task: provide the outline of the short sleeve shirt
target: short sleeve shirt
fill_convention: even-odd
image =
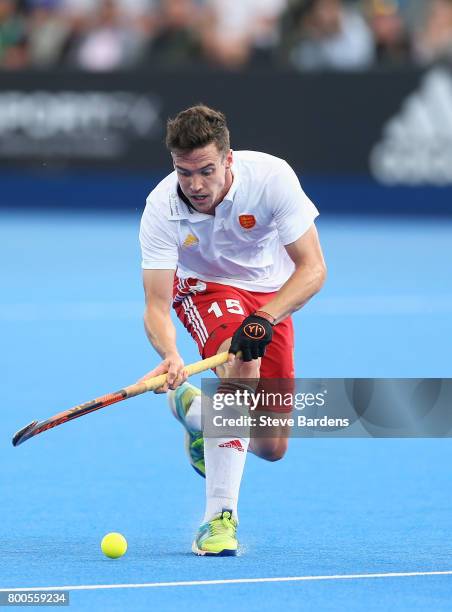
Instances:
[[[270,292],[278,290],[294,271],[294,265],[284,247],[300,238],[311,226],[319,212],[304,192],[294,171],[284,160],[264,153],[248,151],[236,151],[233,155],[233,181],[230,189],[221,203],[216,207],[214,216],[193,211],[178,195],[178,182],[176,172],[171,173],[148,196],[141,223],[140,238],[142,253],[142,268],[147,269],[175,269],[179,278],[192,278],[234,286],[256,292]]]

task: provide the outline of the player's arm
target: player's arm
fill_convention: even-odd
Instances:
[[[326,277],[326,267],[316,227],[313,223],[310,227],[302,236],[292,243],[285,245],[285,249],[295,265],[295,269],[292,275],[280,289],[274,298],[267,303],[262,309],[273,317],[278,322],[299,309],[321,289]]]
[[[276,323],[300,308],[321,289],[326,277],[326,268],[316,228],[313,222],[318,213],[316,208],[304,192],[296,174],[287,163],[283,163],[276,173],[268,183],[268,197],[272,196],[273,210],[273,217],[277,227],[280,240],[295,265],[295,269],[292,275],[280,289],[278,293],[262,309],[273,317]]]
[[[160,388],[158,392],[166,392],[169,388],[174,388],[183,382],[186,378],[184,371],[184,363],[178,351],[176,344],[176,330],[171,318],[171,307],[174,270],[154,269],[144,269],[143,274],[143,279],[146,307],[145,305],[144,323],[147,336],[152,345],[162,358],[161,364],[145,376],[146,378],[168,372],[168,384]]]
[[[285,161],[267,183],[267,201],[271,202],[273,215],[278,231],[280,240],[295,265],[295,271],[274,297],[257,311],[246,317],[234,334],[229,351],[231,355],[229,363],[233,362],[232,356],[241,351],[244,362],[263,356],[267,345],[271,342],[273,335],[272,326],[303,306],[322,286],[326,277],[326,268],[316,228],[312,221],[317,214],[316,208],[304,193],[293,169]]]
[[[272,326],[303,306],[308,300],[320,290],[326,277],[326,268],[316,228],[313,223],[308,230],[297,240],[285,246],[288,253],[295,265],[295,269],[292,275],[280,289],[276,296],[255,313],[247,317],[238,328],[234,334],[229,352],[231,356],[229,362],[231,365],[233,361],[232,355],[240,351],[245,362],[263,356],[267,345],[271,342],[273,334]]]
[[[174,270],[151,270],[145,269],[143,272],[143,283],[145,295],[145,306],[144,323],[147,336],[152,345],[162,358],[166,358],[168,354],[175,354],[178,352],[176,346],[176,331],[170,315],[171,310],[172,291],[174,275]]]

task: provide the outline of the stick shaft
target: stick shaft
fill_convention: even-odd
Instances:
[[[127,394],[126,398],[135,396],[156,389],[164,384],[167,379],[167,374],[163,374],[129,386],[124,389]],[[189,376],[214,368],[225,363],[228,358],[228,353],[224,352],[186,366],[185,370]]]
[[[161,387],[167,380],[167,374],[163,374],[134,384],[117,391],[94,399],[61,412],[44,421],[39,422],[35,421],[17,432],[13,438],[13,445],[17,446],[40,433],[63,423],[85,415],[110,405]],[[224,352],[186,366],[186,370],[189,376],[214,368],[225,363],[228,358],[228,353]]]

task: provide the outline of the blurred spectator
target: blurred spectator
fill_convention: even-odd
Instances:
[[[294,0],[283,22],[283,36],[281,44],[282,55],[294,67],[300,70],[333,69],[340,69],[347,70],[368,68],[374,62],[374,43],[372,34],[363,17],[356,9],[346,6],[342,0]]]
[[[425,4],[430,0],[398,0],[400,11],[407,25],[408,32],[412,32],[416,28],[425,17]]]
[[[229,69],[236,69],[244,66],[259,53],[264,53],[275,45],[277,41],[277,25],[279,17],[287,4],[287,0],[206,0],[206,12],[202,30],[202,37],[204,52],[209,61]]]
[[[445,59],[452,61],[452,0],[0,0],[0,69],[42,68],[67,64],[89,71],[122,69],[140,65],[174,67],[205,63],[232,70],[270,63],[276,57],[283,66],[288,65],[300,70],[334,69],[341,70],[364,69],[373,65],[392,66],[406,65],[414,60],[423,64]]]
[[[75,62],[78,67],[91,71],[109,71],[128,67],[136,61],[139,53],[139,41],[130,23],[126,21],[121,13],[115,0],[102,0],[100,8],[94,16],[91,24],[81,38],[75,51]]]
[[[28,59],[26,48],[26,37],[25,24],[23,18],[19,13],[17,7],[17,3],[13,0],[0,0],[0,68],[16,69],[24,67],[27,63]]]
[[[147,66],[181,66],[202,61],[202,51],[198,28],[200,15],[200,7],[192,0],[161,0],[158,15],[158,23],[155,34],[148,45],[144,60]]]
[[[144,37],[148,37],[154,26],[155,20],[155,7],[159,0],[116,0],[116,5],[118,14],[123,22],[129,22],[138,34],[139,38]],[[83,29],[86,25],[96,14],[99,10],[101,0],[60,0],[65,13],[69,18],[77,23],[77,29]]]
[[[71,36],[71,25],[69,20],[60,12],[58,0],[29,0],[28,4],[29,12],[27,25],[28,35],[28,52],[30,65],[41,68],[53,66],[59,63],[64,54],[64,50],[68,43]]]
[[[379,65],[386,66],[408,64],[411,58],[411,48],[410,37],[402,14],[397,0],[369,0],[367,7],[369,22],[374,36],[376,55],[376,61]]]
[[[127,15],[133,19],[138,18],[142,18],[154,12],[155,6],[158,0],[116,0],[117,10],[123,15]],[[80,16],[91,17],[97,13],[101,4],[100,0],[60,0],[60,5],[65,13],[72,16],[76,15]]]
[[[157,21],[157,10],[158,0],[117,0],[121,13],[129,19],[137,37],[137,42],[140,47],[144,45],[149,39],[155,29]]]
[[[422,64],[426,64],[441,60],[447,60],[452,61],[452,0],[430,0],[428,6],[428,14],[424,25],[415,40],[415,55],[417,60]]]

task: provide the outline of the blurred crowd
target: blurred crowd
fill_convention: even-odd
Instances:
[[[201,65],[237,70],[250,66],[270,66],[291,67],[301,71],[324,69],[343,70],[357,70],[375,66],[425,65],[438,61],[452,62],[452,0],[133,0],[0,0],[0,68],[4,70],[43,69],[65,66],[88,71],[107,71],[141,67],[183,67],[191,65]]]

